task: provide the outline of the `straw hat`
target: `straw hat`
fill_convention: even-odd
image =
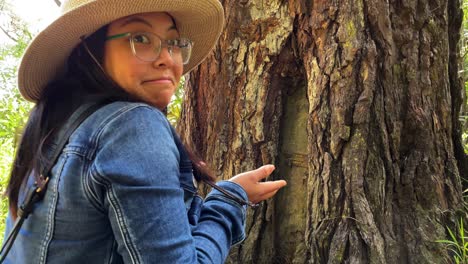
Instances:
[[[65,0],[62,5],[61,16],[36,36],[28,47],[21,61],[18,74],[18,85],[23,98],[34,102],[38,100],[44,87],[53,79],[64,74],[67,60],[72,51],[80,42],[80,36],[88,36],[104,25],[123,17],[139,13],[152,12],[166,12],[174,18],[180,35],[191,39],[194,44],[190,61],[184,68],[184,74],[191,70],[202,62],[215,45],[223,27],[224,21],[223,9],[218,0]]]

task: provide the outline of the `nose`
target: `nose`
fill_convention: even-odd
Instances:
[[[169,47],[162,47],[158,57],[153,63],[153,66],[158,67],[168,67],[174,63],[174,61],[168,48]]]

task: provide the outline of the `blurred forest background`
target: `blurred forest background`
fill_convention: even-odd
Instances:
[[[33,105],[21,98],[18,91],[16,79],[17,67],[24,51],[28,44],[36,33],[32,28],[23,18],[16,14],[9,1],[5,0],[0,0],[0,25],[1,33],[9,40],[2,43],[0,47],[0,165],[0,190],[3,194],[8,178],[16,146],[20,137],[22,128],[26,120],[29,111]],[[465,153],[468,153],[468,106],[467,102],[468,92],[468,0],[464,0],[463,4],[464,18],[460,42],[459,63],[460,74],[465,84],[465,99],[459,117],[464,129],[462,137]],[[460,223],[457,230],[449,230],[450,236],[445,238],[441,237],[439,242],[447,244],[450,250],[454,251],[455,261],[459,263],[468,263],[468,229]],[[183,81],[168,110],[168,119],[175,125],[181,111],[184,83]],[[5,223],[4,221],[8,208],[6,199],[2,198],[0,204],[0,232],[3,233]],[[468,204],[468,190],[464,190],[464,202]]]

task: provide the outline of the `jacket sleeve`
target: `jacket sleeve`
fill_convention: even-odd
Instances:
[[[104,191],[100,203],[104,205],[117,243],[117,250],[126,263],[223,263],[232,245],[244,239],[245,216],[246,208],[214,191],[208,195],[202,209],[198,225],[194,228],[190,228],[184,203],[184,195],[179,180],[179,154],[166,118],[160,111],[148,106],[139,106],[122,112],[108,120],[100,129],[95,157],[89,171],[92,181]],[[245,191],[239,186],[231,182],[219,182],[221,186],[246,200]]]

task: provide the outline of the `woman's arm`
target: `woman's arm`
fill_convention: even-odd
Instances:
[[[93,164],[90,169],[90,176],[94,183],[105,189],[102,203],[107,211],[118,246],[117,249],[126,263],[222,263],[227,256],[230,246],[244,238],[245,208],[215,191],[208,195],[202,210],[198,225],[192,231],[188,222],[183,196],[183,192],[179,182],[179,155],[168,123],[162,113],[150,107],[139,106],[110,118],[102,128],[98,138],[98,146]],[[218,183],[243,199],[247,199],[246,192],[238,185],[231,182]]]

